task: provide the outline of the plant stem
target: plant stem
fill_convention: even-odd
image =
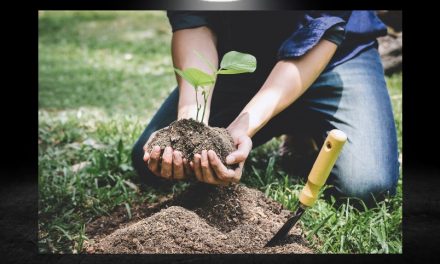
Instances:
[[[205,102],[203,109],[201,122],[203,123],[205,112],[207,103],[207,99],[206,92],[204,89],[202,93],[204,98],[204,104]]]
[[[196,116],[196,121],[198,121],[198,117],[200,108],[198,101],[198,86],[195,86],[196,98],[197,109]]]

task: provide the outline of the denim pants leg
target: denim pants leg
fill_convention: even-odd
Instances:
[[[383,74],[383,70],[379,54],[375,48],[371,48],[352,59],[321,74],[311,87],[297,101],[267,123],[265,127],[252,138],[255,148],[275,136],[288,133],[300,133],[312,135],[321,146],[329,130],[336,128],[345,132],[348,136],[348,140],[329,178],[329,183],[336,187],[331,189],[334,196],[346,196],[359,198],[367,202],[371,202],[372,198],[371,194],[378,197],[385,193],[394,194],[399,174],[398,167],[397,139],[391,104]],[[240,84],[235,87],[221,87],[223,82],[219,81],[214,91],[211,108],[210,125],[227,127],[257,91]],[[149,172],[142,160],[143,152],[142,148],[151,133],[171,123],[177,116],[177,109],[178,93],[176,88],[169,96],[153,118],[133,148],[133,165],[141,178],[147,178],[156,177]]]
[[[316,113],[325,116],[326,125],[342,130],[348,135],[348,141],[333,169],[331,182],[335,187],[335,194],[359,198],[370,204],[374,202],[373,196],[380,201],[386,193],[395,195],[399,172],[397,137],[391,102],[384,77],[380,56],[377,49],[373,48],[361,54],[356,58],[347,62],[324,74],[312,88],[311,94],[318,90],[332,84],[332,79],[339,79],[341,86],[335,96],[340,98],[333,101],[324,95],[319,99],[311,99],[310,106]]]

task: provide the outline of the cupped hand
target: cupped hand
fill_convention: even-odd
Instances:
[[[148,146],[150,142],[154,137],[156,135],[157,131],[152,133],[146,144],[144,146],[144,155],[143,159],[146,164],[151,172],[155,175],[169,180],[180,180],[187,179],[192,173],[187,160],[180,151],[174,150],[168,146],[164,149],[162,156],[161,155],[161,148],[157,145],[153,146],[152,150],[148,153]]]
[[[216,185],[227,185],[233,182],[237,183],[241,179],[244,163],[252,148],[252,140],[244,133],[231,133],[234,143],[237,148],[237,150],[229,154],[226,158],[226,165],[238,164],[238,168],[234,169],[227,168],[213,150],[203,150],[201,154],[194,154],[194,160],[189,163],[194,171],[195,176],[199,181]]]

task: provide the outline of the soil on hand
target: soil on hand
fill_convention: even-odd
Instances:
[[[301,231],[297,226],[293,228],[286,239],[274,247],[264,248],[264,246],[273,236],[291,215],[290,211],[283,209],[282,205],[268,198],[260,191],[248,188],[242,185],[220,186],[214,186],[196,182],[180,195],[156,205],[156,210],[150,210],[151,214],[141,220],[121,228],[107,235],[92,239],[86,250],[90,253],[314,253],[308,246]]]
[[[170,146],[175,150],[181,151],[184,158],[188,160],[193,160],[194,155],[198,153],[201,154],[202,150],[213,150],[220,158],[223,164],[226,164],[225,160],[227,155],[228,155],[235,150],[233,140],[228,131],[224,128],[206,126],[205,124],[196,121],[192,119],[183,119],[172,122],[169,126],[159,130],[149,144],[147,150],[150,152],[154,146],[159,145],[162,151],[168,146]]]

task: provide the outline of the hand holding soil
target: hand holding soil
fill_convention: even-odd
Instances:
[[[144,148],[145,153],[144,160],[147,164],[148,168],[156,175],[168,179],[175,179],[180,180],[189,178],[192,174],[199,181],[211,184],[222,185],[226,185],[232,182],[237,182],[240,180],[244,163],[252,147],[252,141],[246,134],[236,131],[231,134],[225,128],[210,127],[191,119],[182,119],[171,124],[171,125],[155,132],[147,142]],[[188,166],[188,161],[190,161],[191,166]]]
[[[189,178],[189,176],[193,175],[192,169],[190,169],[189,164],[187,159],[183,157],[181,152],[177,150],[173,150],[173,147],[168,146],[163,149],[163,156],[162,151],[159,145],[155,145],[151,148],[148,147],[155,136],[160,130],[153,133],[148,140],[144,147],[144,161],[148,167],[151,172],[157,176],[162,177],[169,180],[173,179],[176,180],[183,180]]]
[[[227,165],[225,166],[215,152],[211,150],[207,151],[206,150],[202,151],[202,155],[196,154],[194,157],[193,169],[198,180],[207,183],[224,185],[232,182],[236,183],[240,181],[244,164],[244,163],[252,148],[252,140],[244,133],[230,133],[234,144],[238,149],[231,153],[224,159]],[[233,169],[233,165],[237,166],[236,163],[239,166]]]

